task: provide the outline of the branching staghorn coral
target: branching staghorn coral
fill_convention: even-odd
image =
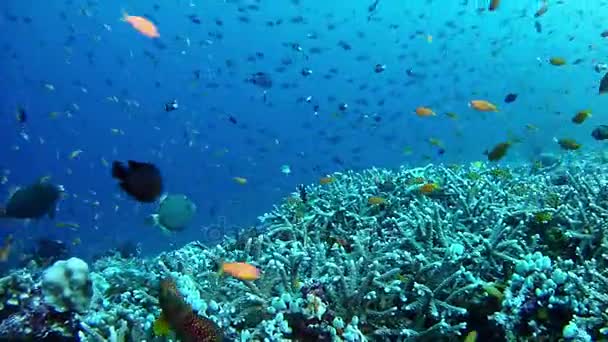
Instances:
[[[196,242],[152,259],[101,259],[93,266],[96,294],[93,312],[81,316],[84,337],[109,336],[124,324],[147,340],[155,340],[150,327],[160,312],[156,298],[159,278],[173,278],[177,289],[196,315],[213,320],[227,337],[238,340],[291,340],[348,341],[381,340],[418,341],[455,340],[475,329],[479,339],[526,338],[598,340],[607,333],[608,285],[606,238],[608,223],[608,168],[591,157],[570,162],[557,162],[542,170],[532,166],[493,167],[480,163],[469,166],[431,166],[393,171],[377,169],[332,174],[322,184],[306,186],[260,217],[263,227],[249,229],[212,247]],[[217,274],[217,265],[223,261],[247,262],[263,271],[259,280],[245,281]]]

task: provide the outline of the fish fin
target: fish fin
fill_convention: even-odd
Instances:
[[[130,189],[128,185],[128,183],[122,182],[118,185],[124,190],[124,191],[130,194]]]
[[[112,177],[117,179],[124,180],[128,175],[128,170],[124,165],[123,163],[116,161],[112,163]]]
[[[168,321],[164,313],[162,311],[160,315],[154,322],[153,327],[153,331],[156,336],[160,336],[161,337],[169,335],[170,331],[171,331],[169,322]]]
[[[167,228],[159,224],[157,225],[161,230],[161,232],[167,236],[171,236],[174,234],[172,234],[173,232]]]
[[[121,9],[121,15],[120,20],[124,22],[128,21],[126,20],[129,15],[125,9]]]
[[[148,165],[147,163],[138,162],[133,160],[128,160],[128,165],[130,169],[135,169],[133,170],[139,169]]]
[[[48,214],[49,218],[54,219],[56,214],[56,207],[54,206],[49,210]]]
[[[221,259],[216,263],[217,269],[217,273],[218,277],[220,277],[224,275],[224,268],[223,270],[224,261],[225,260]]]
[[[147,225],[154,226],[158,226],[158,214],[154,214],[147,216],[144,221],[145,224]]]

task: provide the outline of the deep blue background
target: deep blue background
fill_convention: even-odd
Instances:
[[[151,1],[4,1],[0,3],[0,100],[0,169],[8,173],[8,182],[0,187],[0,197],[8,197],[11,187],[27,184],[47,174],[70,194],[62,203],[56,221],[45,220],[27,225],[9,220],[0,221],[2,232],[17,236],[14,258],[26,249],[30,239],[46,236],[70,242],[77,237],[83,241],[72,252],[86,258],[129,240],[140,243],[146,255],[195,239],[208,241],[243,227],[257,224],[257,218],[293,191],[298,183],[310,184],[331,171],[437,163],[464,163],[484,159],[483,150],[517,136],[524,141],[514,146],[503,163],[527,161],[540,152],[559,150],[552,138],[574,137],[590,149],[598,145],[588,136],[594,124],[601,124],[606,99],[596,95],[600,75],[593,71],[594,63],[605,58],[606,44],[599,36],[605,25],[605,6],[585,1],[554,5],[540,21],[544,32],[535,33],[533,16],[539,1],[504,1],[498,13],[479,11],[488,1],[381,1],[376,21],[367,21],[367,1],[303,1],[298,7],[287,1],[261,1],[259,11],[237,10],[255,2],[227,3],[220,1],[158,1],[159,11]],[[188,194],[199,206],[196,220],[187,231],[169,237],[142,223],[156,206],[137,204],[120,192],[102,161],[133,159],[155,163],[163,172],[167,192]],[[146,38],[120,20],[121,10],[153,19],[162,34],[158,42]],[[263,90],[243,81],[258,70],[272,74],[274,85],[263,102]],[[466,104],[473,99],[487,99],[499,105],[501,112],[484,114],[472,111]],[[580,109],[594,109],[592,120],[577,128],[569,120]],[[323,50],[307,59],[287,46],[292,42]],[[569,62],[581,57],[582,63],[555,68],[545,62],[551,56],[564,56]],[[421,104],[433,108],[439,116],[419,119],[411,112]],[[25,106],[30,120],[23,128],[14,119],[17,105]],[[295,101],[310,94],[321,107],[319,116],[313,116],[312,105]],[[164,103],[176,97],[181,109],[170,113],[163,112]],[[518,101],[508,106],[501,101],[508,92],[519,93]],[[441,139],[447,152],[441,156],[428,138]],[[77,231],[55,227],[56,222],[79,222]],[[349,103],[349,112],[335,116],[339,102]],[[282,74],[275,71],[286,57],[293,61]],[[339,71],[331,81],[322,77],[333,67]],[[286,176],[279,171],[283,163],[291,166],[293,173]],[[236,176],[248,178],[248,185],[239,185],[231,180]],[[372,70],[377,62],[388,66],[380,75]],[[301,14],[305,24],[290,24],[289,19]],[[354,47],[346,52],[337,45],[342,39]],[[411,79],[404,71],[409,68],[424,76]],[[299,74],[304,66],[314,70],[306,79]],[[187,17],[195,13],[203,22],[197,26]],[[457,112],[459,120],[450,120],[444,113]],[[78,158],[69,159],[71,151],[84,150]],[[264,23],[284,19],[281,25],[270,27]],[[201,80],[194,81],[193,70],[201,70]],[[356,105],[356,99],[366,99],[369,106]],[[218,40],[208,33],[221,32],[224,39]],[[249,16],[250,23],[239,22],[238,16]],[[239,120],[236,126],[228,121],[229,114]],[[260,51],[265,57],[246,60]],[[527,123],[538,127],[538,131],[526,130]],[[234,68],[226,68],[226,59],[234,61]],[[218,83],[219,88],[206,88],[208,82]],[[124,135],[112,134],[112,129],[124,130]],[[136,101],[139,106],[128,106],[125,101]],[[55,120],[49,112],[62,112]],[[43,85],[52,84],[56,90],[50,91]],[[119,104],[107,100],[116,95]],[[282,90],[281,83],[294,85]],[[407,146],[414,152],[402,153]]]

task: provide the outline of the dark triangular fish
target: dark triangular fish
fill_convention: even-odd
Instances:
[[[608,125],[598,125],[592,132],[592,137],[596,140],[604,140],[608,139]]]
[[[120,162],[115,161],[112,166],[112,177],[116,179],[120,180],[120,187],[127,193],[138,201],[146,203],[154,202],[160,195],[162,191],[162,178],[159,169],[154,165],[149,163],[145,163],[129,160],[127,166]]]
[[[608,73],[607,72],[602,78],[600,82],[599,89],[599,93],[600,95],[604,94],[608,92]]]
[[[13,194],[8,201],[5,208],[0,209],[0,217],[20,219],[39,219],[48,214],[50,218],[54,218],[56,209],[56,204],[61,195],[61,188],[57,186],[48,183],[40,182],[20,189]]]

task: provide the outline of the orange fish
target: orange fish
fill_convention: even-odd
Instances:
[[[478,111],[487,112],[498,112],[498,111],[497,107],[493,104],[487,101],[483,100],[471,100],[469,104],[470,107]]]
[[[439,189],[439,185],[435,183],[427,183],[422,185],[417,189],[419,190],[421,194],[428,195],[433,193],[437,190]]]
[[[491,0],[490,3],[489,7],[489,11],[493,11],[497,10],[500,4],[500,0]]]
[[[415,113],[420,117],[422,117],[435,116],[436,114],[433,110],[427,107],[426,107],[421,106],[416,108]]]
[[[321,179],[320,177],[319,183],[320,185],[324,185],[332,183],[335,181],[335,178],[331,177],[322,177]]]
[[[244,262],[230,262],[226,263],[221,263],[220,274],[227,274],[237,279],[250,281],[259,279],[261,273],[259,269],[254,266]]]
[[[123,12],[122,20],[130,24],[135,29],[145,36],[151,38],[159,38],[160,36],[157,28],[154,23],[147,19],[143,17],[137,16],[133,16],[129,15],[125,12]]]

